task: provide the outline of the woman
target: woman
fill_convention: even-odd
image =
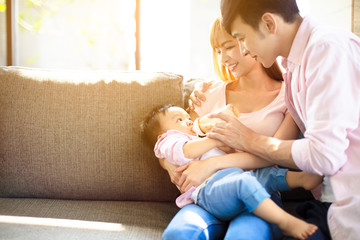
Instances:
[[[242,56],[238,44],[235,39],[226,32],[217,18],[213,25],[210,39],[213,51],[215,70],[223,82],[214,82],[205,93],[206,101],[202,103],[200,107],[195,107],[195,115],[203,115],[217,110],[228,104],[232,104],[240,113],[240,120],[254,130],[261,132],[266,135],[273,136],[283,139],[294,139],[298,134],[298,130],[291,117],[287,112],[284,101],[284,89],[281,72],[277,64],[268,69],[263,68],[261,64],[249,56]],[[164,232],[163,239],[214,239],[218,238],[237,239],[263,239],[280,238],[281,234],[275,226],[271,225],[249,213],[245,212],[229,222],[221,222],[204,210],[195,205],[188,205],[180,210]],[[162,166],[167,170],[173,182],[180,186],[182,191],[186,191],[192,186],[197,186],[217,170],[232,167],[244,167],[244,161],[248,168],[259,168],[273,165],[265,160],[255,157],[250,159],[239,159],[229,162],[216,162],[211,158],[201,161],[194,161],[176,170],[181,173],[181,177],[176,176],[173,172],[176,167],[160,160]],[[279,195],[274,195],[272,199],[280,203]]]

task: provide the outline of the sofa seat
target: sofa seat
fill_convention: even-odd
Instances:
[[[33,240],[50,239],[54,240],[75,239],[99,240],[102,239],[160,239],[163,232],[172,217],[178,210],[174,203],[160,202],[120,201],[97,201],[75,200],[43,199],[21,198],[0,198],[0,231],[1,239],[25,240]]]

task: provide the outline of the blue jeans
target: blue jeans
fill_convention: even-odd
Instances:
[[[199,192],[199,200],[207,194],[213,195],[210,197],[218,200],[219,204],[215,207],[218,208],[214,214],[221,216],[222,221],[212,215],[203,208],[193,204],[186,206],[179,211],[165,230],[162,237],[163,240],[172,239],[231,239],[279,239],[283,236],[276,225],[270,224],[263,220],[255,216],[248,211],[245,203],[241,200],[237,200],[235,205],[233,200],[229,201],[229,197],[233,196],[238,190],[238,185],[254,185],[265,196],[269,196],[259,183],[260,181],[272,194],[272,198],[276,203],[281,204],[280,196],[277,191],[288,190],[287,185],[284,185],[286,170],[279,170],[276,168],[266,168],[257,170],[253,172],[246,172],[245,176],[243,171],[237,168],[232,168],[218,171],[207,184],[207,190]],[[247,191],[253,192],[252,186],[244,187],[240,191],[247,196],[251,196]],[[216,181],[220,181],[222,187],[217,187]],[[274,184],[278,179],[281,183],[280,185]],[[231,195],[226,197],[221,196],[225,193]],[[246,177],[240,178],[237,175]],[[236,211],[236,215],[231,211]]]
[[[288,186],[285,181],[285,174],[287,170],[273,167],[269,167],[256,170],[257,171],[245,171],[239,168],[229,168],[218,171],[212,176],[200,190],[197,199],[197,204],[222,221],[229,221],[244,212],[253,212],[261,202],[270,197],[269,193],[271,194],[275,192],[288,190]],[[281,183],[280,184],[276,183],[278,179]],[[279,175],[283,177],[276,177]]]

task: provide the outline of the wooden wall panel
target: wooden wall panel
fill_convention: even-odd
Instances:
[[[352,27],[352,31],[359,36],[360,36],[360,0],[353,0],[353,12]]]

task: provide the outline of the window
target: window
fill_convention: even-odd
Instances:
[[[11,53],[12,61],[11,65],[17,65],[31,67],[77,69],[113,69],[126,71],[138,69],[146,71],[169,71],[192,77],[216,78],[212,65],[211,47],[209,40],[211,26],[214,20],[220,13],[220,0],[67,0],[8,0],[13,13],[11,17],[12,34],[5,28],[10,26],[6,21],[6,0],[0,0],[0,65],[7,65],[7,51]],[[303,15],[310,14],[316,17],[320,22],[351,29],[352,0],[298,0],[299,7]],[[6,45],[8,37],[12,37],[12,46]]]
[[[213,21],[220,15],[220,0],[142,0],[140,6],[140,28],[141,38],[140,42],[141,62],[141,69],[145,70],[168,71],[180,73],[185,76],[198,77],[215,77],[212,62],[212,54],[210,42],[210,32]]]
[[[5,0],[0,0],[0,66],[2,65],[6,65],[7,60],[6,59],[7,56],[6,51],[6,40],[7,42],[6,33],[6,13],[5,15],[6,9],[6,5]]]
[[[14,41],[16,50],[13,65],[48,68],[87,69],[115,69],[126,70],[134,68],[133,61],[135,49],[135,20],[134,16],[135,8],[135,1],[123,0],[108,0],[105,2],[101,0],[17,0],[15,5],[17,22],[14,30],[16,33]]]
[[[146,71],[169,71],[184,74],[190,73],[195,76],[213,75],[211,51],[209,40],[210,27],[213,21],[219,14],[220,0],[109,0],[105,1],[99,0],[16,0],[11,2],[14,14],[11,18],[13,25],[13,60],[11,64],[30,67],[80,69],[102,69],[135,70],[137,64],[139,69]],[[140,15],[134,14],[138,3]],[[136,22],[140,28],[136,34]],[[135,54],[136,48],[140,49],[140,53]]]

